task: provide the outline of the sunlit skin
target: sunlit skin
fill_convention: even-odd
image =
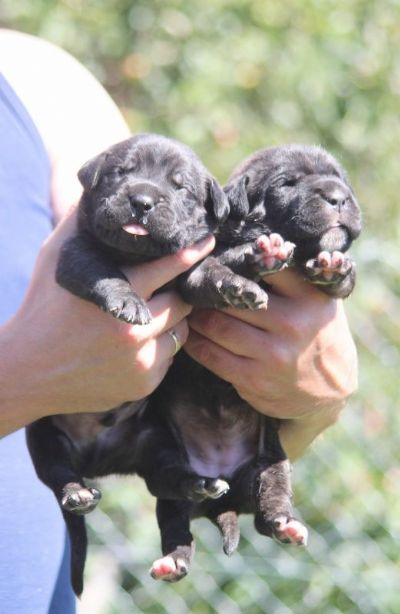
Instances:
[[[0,330],[0,433],[4,435],[35,419],[52,412],[100,411],[128,398],[138,398],[154,389],[169,366],[174,345],[167,331],[172,327],[184,342],[188,332],[187,317],[191,310],[175,293],[167,293],[150,298],[155,289],[208,253],[214,244],[211,239],[200,248],[132,269],[126,273],[142,297],[149,298],[154,320],[149,327],[131,327],[108,316],[92,305],[74,297],[56,285],[52,276],[60,243],[75,229],[73,214],[56,232],[43,248],[25,301],[17,315]],[[341,303],[328,298],[290,270],[274,275],[268,310],[261,312],[230,311],[191,314],[189,322],[191,330],[186,348],[191,355],[234,385],[241,396],[262,413],[285,418],[281,430],[283,444],[291,459],[299,456],[317,435],[336,420],[348,397],[355,390],[357,365],[355,350]],[[75,173],[83,163],[110,145],[129,136],[129,130],[116,107],[92,76],[69,56],[50,44],[22,34],[0,31],[0,68],[34,119],[48,149],[52,164],[52,204],[56,221],[61,219],[80,198],[81,189]],[[75,134],[81,139],[77,148]]]

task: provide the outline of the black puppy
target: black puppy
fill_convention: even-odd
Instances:
[[[99,417],[87,416],[58,417],[39,421],[30,428],[28,440],[38,474],[54,491],[62,507],[72,540],[72,575],[75,592],[81,593],[86,543],[83,520],[79,515],[91,510],[98,503],[99,491],[85,487],[81,476],[93,477],[114,473],[138,473],[144,477],[151,492],[158,497],[157,511],[165,557],[153,565],[152,575],[175,581],[187,573],[192,555],[192,539],[189,528],[190,516],[206,515],[219,526],[223,534],[225,552],[232,553],[238,542],[237,512],[253,512],[259,532],[286,541],[305,543],[306,529],[291,516],[289,465],[279,441],[277,421],[262,417],[241,400],[232,387],[195,363],[181,353],[159,389],[141,404],[128,403]],[[164,177],[151,152],[141,155],[148,163],[117,174],[117,181],[113,183],[115,159],[96,159],[80,172],[85,189],[81,209],[80,236],[67,244],[57,276],[64,286],[128,321],[146,321],[146,306],[131,295],[131,290],[115,265],[124,262],[137,262],[169,251],[157,221],[158,203],[144,214],[130,194],[137,184],[159,183],[158,172]],[[281,197],[268,201],[268,180],[278,161],[264,151],[264,174],[258,172],[258,183],[251,178],[252,161],[245,167],[246,175],[236,173],[227,190],[232,206],[232,215],[217,230],[219,245],[215,255],[205,259],[180,281],[181,293],[192,303],[211,307],[230,305],[254,308],[266,305],[266,293],[240,275],[257,278],[264,269],[271,271],[286,265],[294,247],[272,232],[281,228],[272,222],[277,209],[283,208]],[[332,276],[332,286],[340,286],[348,268],[337,254],[327,265],[320,255],[308,268],[318,282]],[[328,155],[321,169],[315,170],[317,153],[300,150],[308,165],[303,174],[315,176],[313,181],[342,172]],[[225,203],[216,185],[211,182],[213,207],[224,213],[215,217],[226,218]],[[310,188],[310,195],[300,203],[294,190],[292,208],[306,211],[316,194]],[[79,427],[96,420],[98,436],[85,439]],[[285,174],[286,153],[276,149],[281,174]],[[158,137],[141,137],[151,150],[158,147]],[[113,196],[116,191],[126,195],[116,201],[124,214],[116,215]],[[91,276],[82,280],[81,251]],[[154,235],[161,245],[147,256],[145,240],[152,248]],[[300,152],[292,156],[294,165],[301,167]],[[104,291],[104,277],[117,280]],[[306,257],[317,255],[323,246],[316,245]],[[127,202],[134,205],[135,218],[132,223]],[[324,198],[320,196],[320,217],[324,215]],[[359,209],[351,196],[354,219]],[[352,228],[350,219],[343,222],[343,228]],[[117,158],[121,161],[126,150],[124,145]],[[310,232],[305,243],[318,235]],[[331,225],[325,222],[319,236]],[[174,238],[177,247],[187,244]],[[201,238],[191,235],[189,242]],[[150,238],[142,231],[149,228]],[[167,150],[173,145],[163,142]],[[99,274],[97,260],[102,264]]]
[[[179,580],[188,572],[193,554],[193,540],[190,530],[190,518],[202,516],[210,518],[222,531],[224,552],[231,554],[239,542],[238,513],[254,513],[256,528],[262,535],[275,536],[278,540],[304,544],[308,534],[304,526],[294,519],[291,504],[290,467],[279,440],[279,421],[262,416],[240,398],[233,387],[191,360],[182,351],[158,389],[152,396],[146,409],[137,414],[137,438],[134,451],[136,472],[144,478],[150,491],[157,497],[157,515],[161,533],[163,558],[154,562],[151,571],[152,577],[172,581]],[[334,297],[348,297],[355,283],[355,271],[352,261],[344,253],[361,231],[360,210],[343,170],[333,157],[320,148],[294,145],[260,151],[242,163],[233,174],[226,188],[231,206],[231,215],[217,231],[218,245],[214,259],[208,257],[189,277],[191,288],[200,288],[206,270],[213,277],[212,269],[227,265],[236,273],[253,278],[278,270],[290,262],[301,269],[312,283],[321,284],[321,289]]]
[[[129,323],[147,324],[151,317],[147,305],[134,291],[120,269],[120,265],[144,262],[179,250],[198,241],[213,232],[228,217],[229,207],[226,195],[190,149],[182,144],[158,135],[147,134],[136,136],[114,146],[87,163],[79,172],[79,178],[84,188],[78,215],[78,235],[68,240],[62,250],[56,273],[58,282],[75,294],[94,303],[117,318]],[[100,491],[86,487],[82,479],[114,473],[133,473],[136,468],[135,443],[137,436],[137,411],[148,403],[145,398],[141,403],[127,403],[108,412],[97,414],[81,414],[47,417],[32,424],[27,430],[28,445],[38,475],[54,492],[59,502],[70,533],[72,548],[72,580],[75,593],[80,594],[82,590],[82,576],[86,552],[86,531],[81,515],[93,510],[100,497]],[[217,285],[207,278],[208,268],[196,275],[196,266],[190,273],[197,281],[191,292],[191,282],[180,281],[187,299],[195,302],[199,293],[202,305],[223,307],[229,305],[256,308],[266,305],[267,295],[258,284],[235,275],[227,268],[220,267]]]
[[[220,232],[220,241],[243,243],[243,239],[250,241],[264,234],[279,233],[285,240],[294,243],[294,262],[313,283],[324,285],[323,291],[337,298],[346,298],[351,292],[355,283],[355,268],[350,258],[344,254],[361,231],[361,214],[352,189],[344,171],[335,158],[319,146],[289,145],[258,151],[240,164],[232,175],[226,189],[233,213]],[[276,246],[273,242],[260,240],[257,245],[265,254],[265,272],[279,266],[280,239]],[[279,257],[269,259],[270,250]],[[246,272],[246,261],[243,266],[236,270]],[[250,271],[252,266],[252,260],[250,256]],[[253,246],[250,242],[248,250]]]

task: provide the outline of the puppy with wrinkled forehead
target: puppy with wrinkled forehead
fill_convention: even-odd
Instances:
[[[289,463],[279,441],[279,421],[260,415],[239,397],[233,387],[198,364],[181,351],[159,388],[140,404],[128,403],[97,418],[75,416],[41,420],[29,428],[28,440],[38,475],[54,490],[64,514],[72,541],[72,581],[76,593],[81,593],[87,539],[82,516],[94,508],[100,496],[96,489],[86,488],[82,476],[92,477],[116,473],[137,473],[143,477],[151,493],[157,497],[157,513],[164,557],[151,566],[152,577],[176,582],[188,573],[193,555],[193,538],[189,530],[192,517],[207,516],[222,532],[224,552],[231,554],[239,543],[238,513],[253,513],[258,532],[285,542],[305,544],[308,530],[292,516]],[[228,218],[225,198],[213,180],[201,173],[206,212],[190,214],[207,218],[218,239],[216,251],[179,280],[179,290],[190,303],[207,307],[264,308],[267,303],[266,287],[253,282],[290,264],[300,267],[312,283],[319,283],[324,291],[337,297],[349,295],[354,283],[354,266],[344,252],[360,232],[360,211],[339,163],[318,147],[289,146],[258,152],[238,167],[225,190],[232,210]],[[186,228],[165,241],[156,215],[176,215],[164,209],[165,197],[154,196],[157,184],[164,180],[164,161],[155,160],[152,152],[141,151],[138,165],[116,171],[123,157],[120,150],[112,165],[105,155],[82,169],[80,176],[86,190],[81,204],[80,234],[66,245],[57,274],[61,284],[127,322],[146,322],[149,316],[145,303],[135,296],[118,268],[119,263],[142,261],[169,251],[168,240],[185,246]],[[81,441],[75,425],[96,419],[102,435]],[[157,146],[158,137],[144,137],[143,145]],[[164,142],[167,158],[173,148],[182,146]],[[144,191],[151,176],[151,204]],[[200,222],[201,237],[190,235],[189,242],[201,238],[204,227]],[[78,265],[83,254],[84,267]]]
[[[191,517],[207,516],[221,530],[225,554],[232,554],[239,542],[238,513],[253,513],[257,532],[284,542],[306,544],[308,530],[292,516],[290,466],[279,440],[279,421],[260,415],[238,396],[234,388],[181,353],[151,400],[146,411],[138,417],[137,472],[144,477],[150,491],[157,497],[157,515],[161,533],[163,557],[153,563],[151,574],[157,579],[176,581],[188,574],[194,550],[190,526]],[[348,296],[355,285],[355,268],[346,252],[361,230],[361,214],[352,189],[342,168],[332,156],[319,147],[292,145],[259,151],[243,162],[234,172],[225,190],[231,205],[231,214],[217,232],[218,243],[214,258],[237,274],[255,279],[275,272],[288,265],[295,266],[313,283],[320,285],[321,290],[336,298]],[[210,263],[205,259],[200,268],[207,269]]]
[[[115,145],[84,165],[78,175],[84,189],[78,212],[78,233],[63,246],[57,268],[56,277],[59,284],[81,298],[91,301],[113,316],[127,323],[146,324],[152,317],[145,302],[135,291],[121,271],[120,266],[149,261],[195,243],[215,231],[228,216],[229,210],[228,200],[221,188],[188,146],[159,135],[146,134],[133,137]],[[136,467],[137,410],[146,406],[148,399],[139,403],[128,403],[100,414],[79,414],[49,417],[36,422],[27,429],[28,446],[38,475],[54,492],[59,502],[70,533],[72,548],[72,580],[75,593],[80,594],[82,590],[82,577],[86,553],[86,534],[82,514],[92,511],[101,494],[96,488],[86,488],[82,478],[107,475],[111,473],[135,473]],[[267,296],[257,283],[233,274],[228,268],[220,266],[218,270],[218,286],[208,277],[213,270],[213,257],[208,266],[197,274],[194,266],[189,275],[195,278],[197,284],[186,283],[186,276],[177,281],[189,302],[199,302],[211,307],[232,305],[257,308],[266,304]]]
[[[224,193],[188,146],[158,135],[147,134],[133,137],[114,146],[86,164],[78,174],[84,190],[79,209],[79,233],[65,245],[57,270],[57,282],[79,296],[95,303],[104,310],[129,323],[147,324],[150,320],[150,314],[144,301],[137,296],[117,266],[144,262],[175,252],[200,240],[210,234],[228,216],[228,205]]]
[[[297,265],[312,283],[324,285],[323,291],[337,298],[344,298],[351,293],[355,282],[355,269],[351,260],[345,253],[361,232],[361,212],[344,170],[333,156],[319,146],[287,145],[258,151],[241,163],[233,173],[225,189],[231,206],[231,216],[220,232],[220,242],[238,242],[243,250],[245,240],[251,241],[265,234],[267,239],[261,238],[257,244],[262,254],[263,274],[273,271],[288,263],[287,256],[293,256],[293,264]],[[282,248],[284,241],[294,244]],[[251,252],[253,246],[250,242],[247,249]],[[277,232],[281,237],[274,237]]]

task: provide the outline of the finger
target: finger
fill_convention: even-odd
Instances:
[[[149,372],[157,362],[161,369],[165,369],[169,367],[175,354],[177,349],[177,345],[182,346],[187,341],[189,330],[187,322],[184,320],[174,326],[173,332],[177,339],[177,343],[169,332],[163,332],[160,336],[148,340],[138,351],[136,355],[136,360],[141,366],[145,372]]]
[[[190,328],[209,340],[226,350],[239,356],[249,358],[254,357],[255,353],[262,354],[267,351],[267,344],[270,339],[269,333],[265,330],[261,332],[260,329],[235,317],[236,312],[232,315],[216,310],[196,310],[188,318]],[[242,313],[241,309],[236,311]]]
[[[270,332],[276,334],[282,334],[296,327],[300,330],[305,319],[307,319],[311,314],[303,304],[296,304],[295,299],[291,298],[269,294],[268,310],[241,310],[230,308],[224,309],[224,314],[229,315],[237,321],[245,323],[255,328],[256,331]],[[315,313],[313,309],[312,314]]]
[[[268,309],[255,311],[229,308],[222,312],[214,310],[194,310],[189,317],[190,326],[203,335],[210,336],[214,341],[223,343],[223,337],[229,339],[230,335],[235,336],[237,327],[239,337],[243,355],[249,355],[249,349],[254,344],[253,352],[250,351],[250,357],[260,346],[262,351],[268,352],[268,348],[260,345],[263,339],[268,343],[268,338],[262,336],[265,332],[275,337],[278,335],[289,343],[297,342],[304,343],[310,341],[317,331],[336,318],[342,302],[325,297],[320,300],[319,293],[317,297],[314,295],[296,299],[287,297],[270,294],[269,299]],[[229,346],[232,351],[237,351],[235,341]],[[239,323],[246,324],[247,328],[239,329]],[[223,315],[232,317],[229,321],[223,318]]]
[[[188,269],[209,254],[215,245],[215,240],[212,235],[194,245],[181,250],[175,254],[166,256],[156,260],[131,267],[122,269],[137,293],[144,298],[148,298],[158,289]]]
[[[294,298],[300,298],[308,295],[314,297],[320,297],[316,300],[326,301],[329,300],[327,296],[302,276],[301,272],[292,268],[288,268],[274,274],[265,276],[264,280],[268,285],[270,294]]]
[[[159,343],[165,345],[168,357],[173,357],[182,347],[186,342],[188,338],[189,332],[189,327],[187,321],[183,320],[177,324],[172,328],[161,335],[158,339]]]
[[[184,302],[176,292],[163,292],[156,295],[148,302],[148,306],[152,315],[152,319],[150,323],[146,325],[131,325],[130,336],[135,338],[136,342],[140,343],[152,338],[157,337],[162,333],[174,327],[185,318],[186,318],[191,311],[192,307]]]
[[[187,341],[185,345],[185,351],[195,360],[224,380],[232,383],[235,382],[235,386],[240,387],[241,381],[246,379],[246,375],[251,367],[253,361],[248,358],[236,355],[226,349],[199,335],[195,331],[191,330]]]

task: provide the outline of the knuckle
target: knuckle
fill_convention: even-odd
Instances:
[[[143,325],[136,324],[134,325],[123,325],[124,329],[122,335],[126,343],[133,347],[140,347],[144,344],[154,336],[154,323],[150,322],[149,324]]]
[[[286,342],[284,343],[277,343],[273,344],[270,348],[270,359],[275,368],[279,370],[284,370],[292,367],[296,362],[296,354],[295,350],[291,344]]]
[[[205,339],[197,340],[194,346],[194,350],[195,356],[200,363],[209,367],[215,367],[215,357],[212,351],[211,344]]]
[[[212,337],[217,336],[220,340],[228,338],[232,335],[235,325],[234,320],[230,317],[220,312],[216,311],[210,311],[207,315],[207,317],[203,319],[202,324],[202,332],[208,336]]]

